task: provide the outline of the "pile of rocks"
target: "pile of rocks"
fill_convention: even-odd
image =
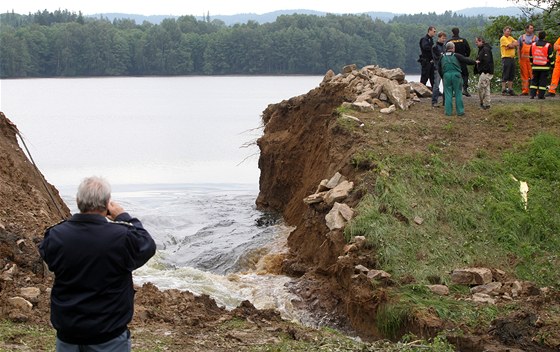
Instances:
[[[331,230],[344,228],[346,224],[354,215],[354,211],[347,205],[341,202],[346,199],[353,188],[354,184],[348,181],[338,172],[329,179],[325,179],[321,181],[315,193],[306,197],[303,201],[309,205],[321,203],[332,208],[325,217],[327,227]]]
[[[6,314],[12,321],[23,322],[29,320],[29,315],[33,309],[39,302],[42,293],[50,294],[50,288],[47,292],[42,292],[40,288],[36,287],[22,287],[17,290],[19,292],[12,292],[7,299],[7,305],[2,308],[6,310],[2,313]],[[1,270],[0,276],[0,280],[3,284],[4,288],[10,282],[14,281],[19,274],[19,267],[14,263],[8,264]]]
[[[354,95],[353,101],[344,103],[344,106],[363,112],[374,111],[376,106],[381,109],[381,113],[390,113],[398,109],[407,110],[415,101],[419,101],[419,97],[431,97],[431,90],[421,83],[409,82],[405,81],[405,73],[400,68],[392,69],[387,69],[374,65],[366,66],[358,70],[355,64],[344,66],[342,73],[337,75],[330,69],[326,74],[321,85],[332,84],[346,84]]]
[[[498,269],[480,268],[464,268],[462,269],[455,269],[451,274],[451,282],[455,284],[469,286],[471,295],[468,299],[476,302],[483,303],[496,304],[499,299],[510,301],[519,297],[526,296],[537,296],[546,291],[546,288],[539,289],[535,284],[527,281],[507,280],[505,272]],[[428,288],[433,292],[440,295],[449,295],[449,288],[444,285],[428,285]]]

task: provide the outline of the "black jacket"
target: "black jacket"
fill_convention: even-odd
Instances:
[[[441,57],[445,51],[445,47],[444,43],[436,42],[434,46],[432,48],[432,56],[435,64],[437,68],[437,66]]]
[[[427,34],[425,36],[421,38],[419,44],[421,53],[419,58],[428,62],[432,60],[432,48],[434,44],[433,40],[434,39]]]
[[[466,57],[469,57],[471,53],[471,49],[469,44],[467,40],[458,36],[452,36],[450,40],[447,42],[453,42],[455,45],[455,53],[462,55]]]
[[[51,320],[59,339],[67,343],[88,345],[102,343],[120,335],[127,329],[127,324],[132,320],[134,292],[131,272],[144,264],[154,255],[156,248],[155,242],[138,219],[132,217],[126,212],[117,217],[118,222],[111,222],[99,214],[75,214],[68,220],[46,230],[44,239],[39,245],[39,252],[51,271],[56,275],[51,295]]]
[[[492,50],[491,46],[486,42],[482,47],[479,47],[478,52],[477,59],[479,62],[474,68],[474,73],[477,74],[485,73],[494,75],[494,63]]]

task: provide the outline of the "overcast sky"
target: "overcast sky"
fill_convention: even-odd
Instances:
[[[253,13],[260,14],[277,10],[304,9],[335,13],[360,13],[374,11],[381,11],[398,13],[443,12],[447,10],[455,11],[471,7],[504,7],[515,6],[515,2],[506,0],[434,1],[407,0],[387,1],[357,0],[351,1],[331,0],[174,0],[17,0],[1,0],[0,11],[4,12],[13,10],[17,13],[24,14],[46,9],[52,11],[59,9],[67,9],[73,12],[81,11],[86,15],[100,13],[124,13],[146,15],[189,15],[200,16],[209,12],[211,15],[229,15],[243,13]]]

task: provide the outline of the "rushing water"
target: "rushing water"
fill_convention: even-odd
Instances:
[[[134,273],[135,283],[152,282],[161,288],[185,289],[197,294],[208,294],[220,304],[232,309],[243,300],[250,300],[257,308],[276,308],[288,319],[302,319],[301,312],[295,312],[290,304],[294,298],[284,287],[290,278],[273,274],[276,256],[286,250],[284,244],[290,229],[280,224],[262,226],[259,220],[267,216],[254,208],[258,189],[258,149],[254,142],[262,133],[260,115],[267,105],[305,93],[319,84],[323,77],[311,76],[286,77],[193,77],[44,79],[0,80],[0,110],[18,126],[37,164],[49,182],[55,185],[70,208],[75,212],[74,197],[76,185],[84,176],[99,175],[106,177],[113,185],[113,198],[124,205],[125,209],[139,218],[154,237],[158,246],[156,257]]]

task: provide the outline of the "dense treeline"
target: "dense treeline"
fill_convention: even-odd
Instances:
[[[375,64],[390,68],[399,67],[410,73],[418,72],[418,41],[431,23],[448,32],[452,26],[459,26],[464,37],[471,38],[482,30],[486,21],[482,16],[467,17],[448,12],[441,15],[429,14],[396,16],[389,24],[365,15],[283,15],[272,23],[260,24],[256,22],[226,26],[221,20],[198,20],[192,16],[183,16],[176,19],[167,19],[157,26],[147,22],[136,24],[133,20],[123,19],[111,22],[104,18],[92,19],[65,10],[52,12],[45,11],[24,15],[10,13],[0,14],[0,77],[103,76],[132,75],[305,74],[323,74],[330,69],[337,71],[346,64],[354,63],[360,66]]]

